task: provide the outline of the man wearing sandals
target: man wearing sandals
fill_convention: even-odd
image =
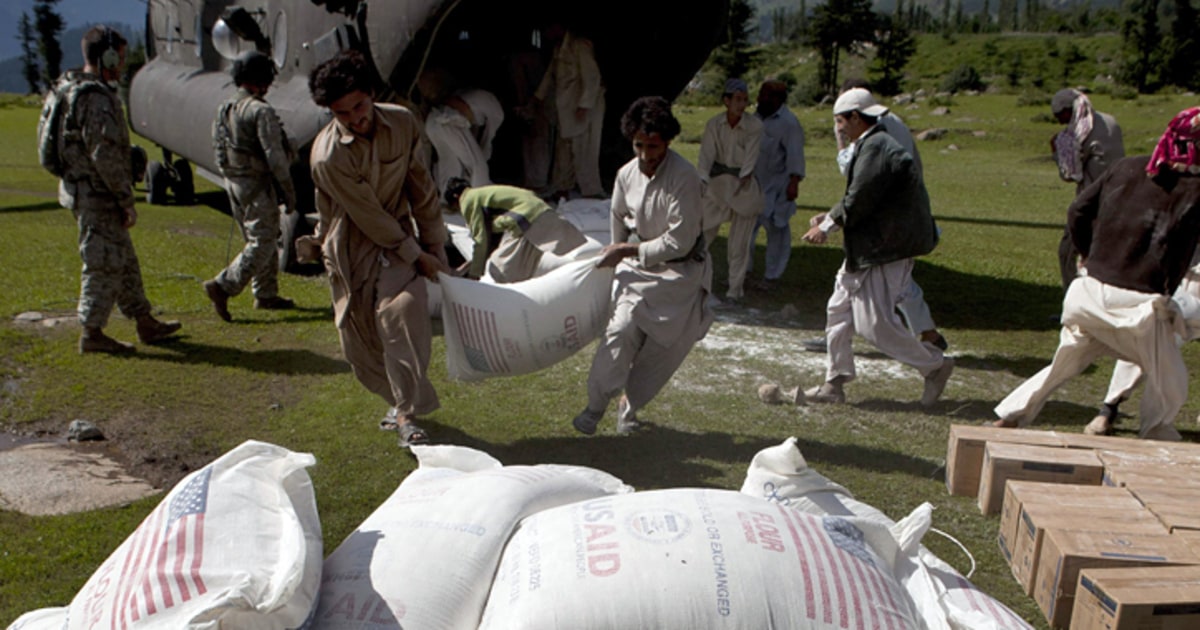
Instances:
[[[619,170],[613,188],[611,220],[612,243],[602,250],[598,266],[615,267],[613,307],[607,327],[601,339],[588,376],[588,405],[573,421],[574,428],[587,435],[593,435],[612,397],[624,389],[618,408],[617,432],[626,433],[638,427],[636,412],[653,399],[682,363],[696,342],[705,336],[714,318],[706,303],[711,283],[711,267],[702,233],[701,179],[692,164],[669,148],[670,141],[680,132],[680,124],[670,111],[670,103],[661,97],[644,97],[635,101],[621,119],[621,131],[632,143],[636,157]]]
[[[425,279],[436,280],[438,271],[449,272],[444,246],[448,233],[441,218],[436,185],[416,153],[421,131],[415,116],[404,107],[374,102],[376,77],[362,54],[349,50],[315,68],[308,82],[315,104],[329,108],[335,118],[314,139],[310,160],[320,220],[315,235],[297,239],[297,254],[306,261],[322,256],[329,273],[335,320],[344,354],[359,382],[393,406],[380,426],[398,429],[401,446],[428,442],[428,436],[413,420],[436,410],[440,402],[427,374],[432,342]]]

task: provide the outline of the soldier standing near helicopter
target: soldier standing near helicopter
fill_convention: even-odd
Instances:
[[[234,218],[239,222],[245,242],[244,248],[234,260],[214,278],[202,284],[219,317],[227,322],[232,320],[227,301],[242,292],[247,284],[251,285],[256,309],[281,310],[295,308],[292,300],[278,295],[278,241],[280,230],[279,201],[282,196],[284,212],[292,213],[296,206],[296,195],[289,169],[295,155],[275,111],[264,99],[275,77],[275,68],[271,59],[258,51],[250,51],[239,56],[232,65],[231,75],[239,91],[220,106],[213,127],[214,148],[219,169],[224,178]]]

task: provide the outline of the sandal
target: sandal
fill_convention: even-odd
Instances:
[[[383,419],[380,420],[379,425],[379,429],[383,431],[395,431],[399,428],[398,419],[398,409],[395,407],[391,407]]]
[[[409,421],[398,425],[397,429],[399,433],[399,447],[406,448],[415,445],[429,444],[429,438],[427,433],[413,421]]]

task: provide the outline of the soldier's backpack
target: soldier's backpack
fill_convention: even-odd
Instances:
[[[47,94],[39,119],[37,130],[39,163],[48,171],[57,177],[61,177],[65,171],[64,151],[68,142],[74,142],[82,140],[81,132],[74,118],[74,108],[80,96],[91,91],[107,89],[104,84],[93,80],[73,81],[62,79]]]

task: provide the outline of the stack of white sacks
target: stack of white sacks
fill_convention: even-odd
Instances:
[[[704,489],[677,489],[635,492],[612,475],[585,467],[552,465],[504,466],[483,452],[456,446],[413,447],[421,466],[327,558],[322,561],[320,530],[307,471],[313,457],[250,441],[182,481],[102,566],[67,607],[34,611],[19,618],[8,630],[98,628],[277,629],[522,629],[705,628],[1022,629],[1030,626],[920,545],[932,517],[927,503],[897,524],[808,467],[792,439],[756,454],[741,492]]]

